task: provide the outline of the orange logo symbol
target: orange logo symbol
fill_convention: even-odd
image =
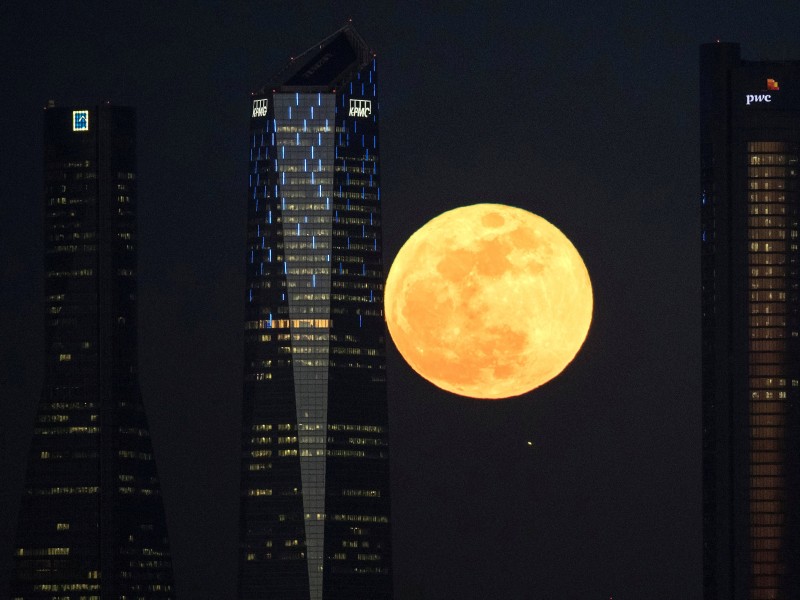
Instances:
[[[770,78],[771,79],[767,79],[767,89],[770,90],[780,90],[779,86],[778,81]]]

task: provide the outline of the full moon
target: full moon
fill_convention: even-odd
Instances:
[[[592,317],[593,297],[589,274],[578,251],[560,230],[534,213],[501,204],[478,204],[450,210],[429,221],[406,241],[390,268],[385,291],[386,319],[391,337],[402,356],[418,374],[442,389],[472,398],[499,399],[523,394],[553,379],[571,362],[586,338]]]

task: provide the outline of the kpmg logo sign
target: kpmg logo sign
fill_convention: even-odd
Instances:
[[[262,117],[267,116],[268,106],[268,99],[259,99],[253,101],[253,106],[252,117]]]
[[[746,105],[750,105],[754,103],[772,103],[772,94],[768,93],[764,93],[760,94],[746,94]],[[766,80],[766,91],[771,92],[780,90],[779,84],[777,80],[770,78]]]
[[[73,131],[89,131],[89,110],[81,110],[79,111],[73,111],[72,128]]]
[[[371,115],[371,101],[362,99],[350,99],[349,104],[349,116],[354,117],[366,117]]]

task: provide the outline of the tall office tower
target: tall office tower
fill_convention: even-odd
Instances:
[[[703,448],[704,585],[705,600],[790,600],[800,598],[800,296],[800,279],[798,158],[800,154],[800,62],[753,62],[741,60],[739,45],[716,43],[701,47],[701,145]]]
[[[44,114],[45,333],[45,362],[43,391],[37,414],[19,518],[12,573],[11,596],[13,600],[88,599],[105,600],[174,598],[171,562],[160,489],[137,376],[135,114],[133,109],[102,104],[96,107],[54,107],[51,102]]]
[[[389,481],[385,363],[385,335],[379,175],[378,111],[374,55],[349,25],[295,58],[272,82],[253,95],[250,140],[244,396],[241,486],[240,599],[311,600],[379,600],[391,598]]]

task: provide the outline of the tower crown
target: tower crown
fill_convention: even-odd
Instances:
[[[374,55],[366,43],[350,24],[342,28],[297,56],[292,58],[289,63],[270,80],[258,93],[262,93],[270,89],[283,92],[306,91],[331,91],[341,84],[350,80],[356,73],[367,65]]]

